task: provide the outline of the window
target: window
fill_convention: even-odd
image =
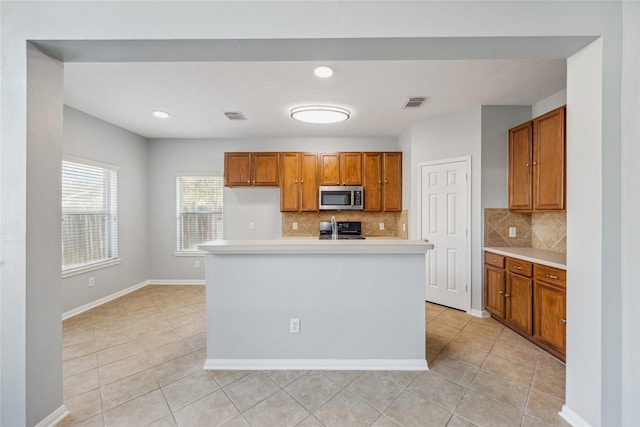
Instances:
[[[177,221],[177,250],[181,252],[198,251],[197,245],[207,241],[222,239],[223,231],[223,177],[220,173],[215,175],[203,175],[193,176],[181,175],[176,177]]]
[[[110,166],[80,163],[72,161],[62,161],[62,269],[63,275],[85,270],[117,259],[118,253],[117,192],[117,168]]]

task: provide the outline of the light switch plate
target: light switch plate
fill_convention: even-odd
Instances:
[[[516,237],[516,227],[509,227],[508,233],[510,238]]]

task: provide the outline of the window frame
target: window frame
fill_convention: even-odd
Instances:
[[[176,215],[176,236],[174,256],[181,257],[187,257],[196,256],[203,257],[206,251],[189,249],[182,249],[181,246],[183,244],[182,235],[183,230],[182,226],[181,215],[185,213],[182,211],[181,200],[182,194],[179,194],[178,185],[178,180],[185,177],[214,177],[221,180],[220,190],[224,192],[224,174],[221,172],[177,172],[175,175],[175,193],[176,197],[175,201]],[[223,216],[224,214],[224,202],[219,212],[215,211],[207,211],[201,213],[217,214],[221,215],[223,224],[224,222]],[[221,237],[215,240],[223,240],[223,230],[220,236]]]
[[[113,253],[113,256],[88,263],[80,264],[70,268],[64,269],[63,264],[63,259],[61,259],[61,276],[64,278],[87,272],[104,268],[119,264],[122,260],[119,256],[119,228],[118,224],[119,220],[118,207],[118,178],[119,166],[87,159],[72,156],[64,155],[61,164],[61,171],[60,175],[61,179],[61,224],[60,228],[61,232],[61,248],[62,246],[62,224],[64,213],[62,206],[62,188],[63,162],[72,163],[84,166],[95,167],[110,171],[115,173],[115,192],[111,190],[114,184],[112,178],[107,179],[104,191],[106,206],[106,217],[115,219],[115,231],[112,230],[114,226],[113,221],[107,221],[105,228],[105,244],[108,248],[107,252]],[[61,250],[63,257],[65,252]]]

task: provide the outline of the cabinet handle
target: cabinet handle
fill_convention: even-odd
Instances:
[[[492,262],[496,262],[497,261],[494,257],[492,260]]]
[[[554,279],[558,279],[558,276],[547,274],[544,275],[548,278]]]
[[[562,323],[565,324],[567,323],[566,319],[562,319]]]
[[[515,266],[515,269],[520,270],[522,270],[522,267],[520,266]]]

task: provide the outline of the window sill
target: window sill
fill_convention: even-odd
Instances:
[[[176,251],[175,253],[174,251],[174,256],[179,257],[202,257],[205,255],[205,251]]]
[[[62,272],[62,278],[65,278],[84,273],[120,264],[121,260],[120,258],[115,258],[117,259],[112,259],[79,267],[69,270]]]

